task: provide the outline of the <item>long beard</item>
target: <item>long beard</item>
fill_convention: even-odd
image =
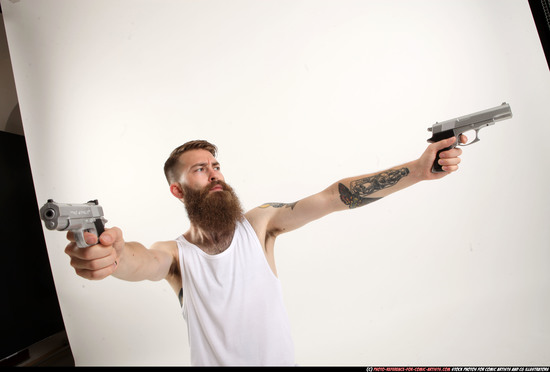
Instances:
[[[201,190],[194,190],[182,184],[184,204],[191,222],[203,230],[212,233],[226,233],[233,232],[237,222],[243,218],[243,211],[240,201],[232,188],[223,181],[216,181]],[[215,184],[219,184],[223,187],[223,191],[209,192]]]

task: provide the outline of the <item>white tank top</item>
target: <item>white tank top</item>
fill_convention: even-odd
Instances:
[[[183,289],[183,302],[182,313],[187,323],[192,365],[294,365],[294,347],[291,337],[289,320],[283,302],[281,284],[270,268],[257,235],[248,221],[244,219],[237,226],[231,245],[222,253],[215,255],[209,255],[196,246],[190,243],[182,236],[176,239],[178,246]]]

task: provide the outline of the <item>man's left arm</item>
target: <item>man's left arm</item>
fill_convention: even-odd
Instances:
[[[444,172],[438,173],[431,173],[432,165],[436,157],[437,152],[450,146],[454,143],[455,137],[430,144],[419,159],[410,162],[384,171],[343,179],[333,184],[319,193],[309,196],[294,203],[267,203],[248,212],[246,216],[256,229],[263,230],[267,236],[274,237],[282,233],[291,231],[333,212],[364,206],[417,183],[421,181],[440,179],[457,170],[462,151],[459,147],[441,153],[439,162],[443,167]],[[462,136],[461,142],[466,143],[466,137]]]

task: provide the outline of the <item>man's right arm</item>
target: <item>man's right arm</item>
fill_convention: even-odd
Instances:
[[[86,248],[78,248],[71,233],[66,234],[71,243],[66,246],[65,253],[71,257],[71,264],[79,276],[92,280],[99,280],[111,275],[123,280],[132,281],[150,280],[155,281],[166,279],[178,294],[181,287],[181,278],[178,261],[177,243],[173,241],[157,242],[148,249],[139,242],[124,242],[122,231],[115,227],[106,230],[100,237],[99,243]],[[85,232],[85,238],[88,244],[97,242],[96,236]]]

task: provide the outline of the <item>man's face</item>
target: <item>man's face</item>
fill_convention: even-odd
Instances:
[[[181,155],[182,170],[179,184],[181,188],[182,196],[190,221],[206,231],[227,232],[234,230],[236,221],[240,219],[243,213],[240,201],[231,187],[224,182],[224,178],[220,171],[220,166],[216,159],[207,150],[191,150]]]
[[[224,181],[224,177],[220,169],[220,164],[212,154],[206,150],[198,149],[188,151],[182,154],[179,159],[180,165],[180,183],[188,186],[193,189],[198,190],[202,189],[208,185],[211,184],[213,188],[212,192],[217,192],[221,188],[212,183],[219,180]]]

